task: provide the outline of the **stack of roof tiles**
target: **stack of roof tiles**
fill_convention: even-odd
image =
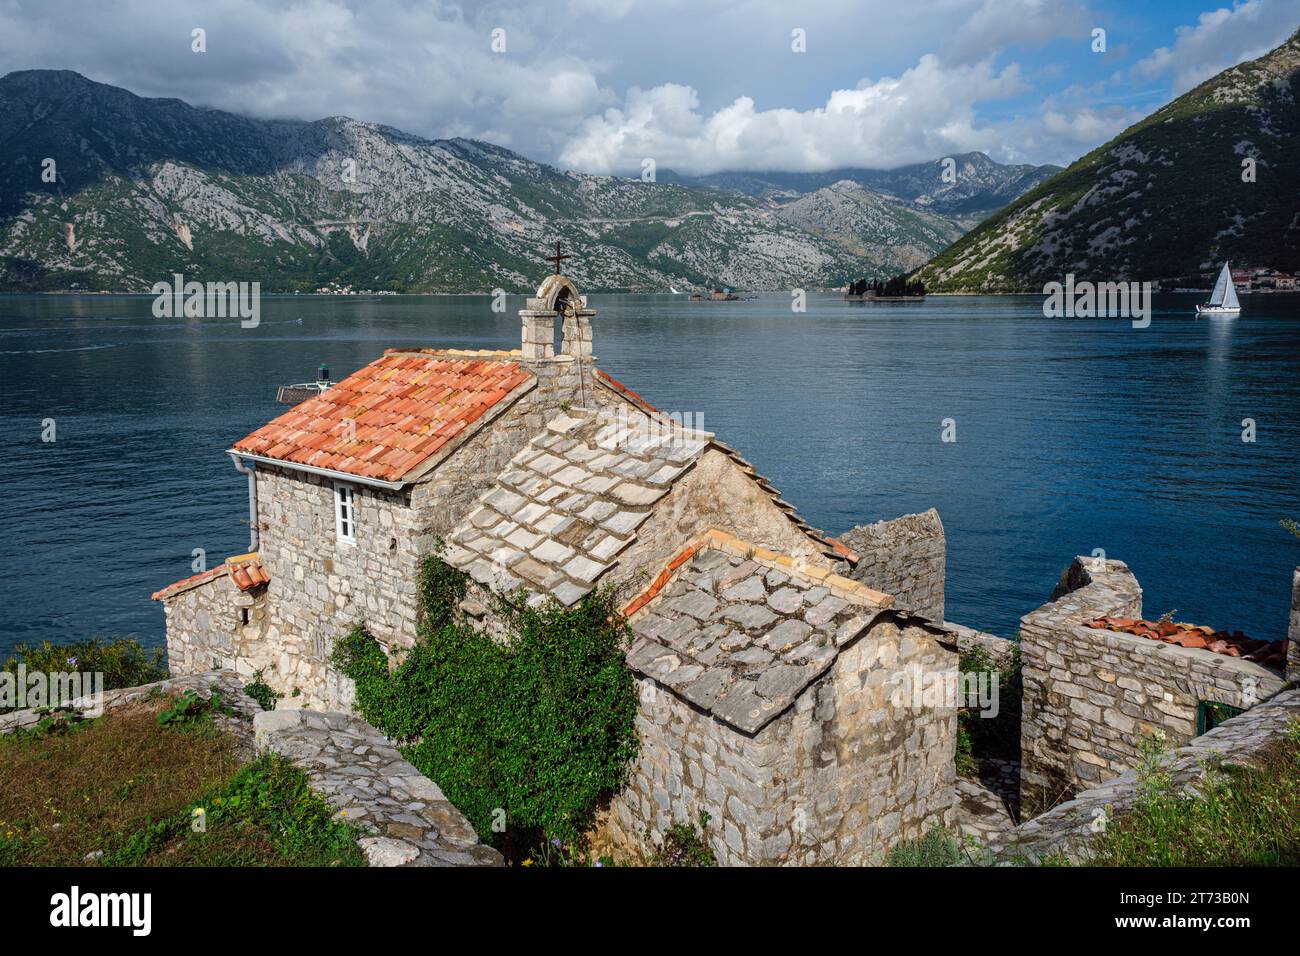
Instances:
[[[629,666],[741,731],[754,733],[789,707],[800,693],[831,666],[843,646],[867,629],[876,616],[892,604],[892,598],[820,568],[806,567],[715,531],[684,551],[685,560],[672,562],[669,581],[655,581],[649,602],[636,599],[628,606],[635,640],[627,656]]]
[[[570,606],[590,590],[633,539],[637,528],[648,518],[655,503],[669,491],[673,481],[699,458],[712,437],[706,433],[661,425],[637,426],[611,412],[574,411],[550,421],[545,432],[517,454],[492,488],[451,535],[444,560],[500,593],[523,587],[533,592],[533,602],[550,595]]]
[[[1169,621],[1155,621],[1109,617],[1103,617],[1087,623],[1087,627],[1127,633],[1184,647],[1203,649],[1233,657],[1239,657],[1279,671],[1285,667],[1285,643],[1251,639],[1241,632],[1216,631],[1209,627]]]
[[[152,594],[151,600],[166,600],[223,575],[229,576],[232,584],[241,591],[247,592],[270,582],[270,575],[255,552],[228,558],[226,562],[205,571],[176,582]]]
[[[475,357],[461,353],[416,353],[391,351],[311,399],[300,404],[234,444],[237,451],[362,477],[394,482],[409,477],[462,433],[480,421],[488,410],[534,377],[517,362],[495,357]]]

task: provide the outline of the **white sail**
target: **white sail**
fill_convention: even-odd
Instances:
[[[1218,277],[1212,292],[1208,305],[1213,308],[1224,307],[1225,299],[1232,287],[1229,264],[1226,262]],[[1235,289],[1232,293],[1234,308],[1236,305]]]
[[[1227,264],[1225,264],[1224,273],[1226,280],[1226,286],[1225,293],[1222,304],[1223,308],[1233,310],[1240,309],[1240,305],[1230,273]]]

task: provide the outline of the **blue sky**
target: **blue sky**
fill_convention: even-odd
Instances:
[[[312,119],[341,114],[433,137],[462,135],[485,139],[559,166],[601,173],[637,173],[645,159],[690,174],[730,169],[814,170],[851,165],[884,168],[978,148],[1003,161],[1068,163],[1214,72],[1270,50],[1300,26],[1300,0],[1114,2],[1106,0],[590,0],[447,2],[443,0],[118,0],[0,0],[0,70],[64,67],[147,96],[175,96],[191,102],[261,116]],[[1105,29],[1105,52],[1093,51],[1093,29]],[[193,49],[195,29],[204,30],[203,52]]]

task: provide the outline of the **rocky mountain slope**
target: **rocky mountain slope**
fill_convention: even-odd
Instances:
[[[917,273],[933,291],[1040,291],[1045,281],[1061,281],[1067,272],[1095,281],[1163,281],[1178,285],[1215,271],[1225,260],[1292,271],[1300,268],[1300,39],[1300,31],[1265,57],[1230,68],[1178,98],[989,218]],[[1248,175],[1247,160],[1254,160],[1254,182]]]
[[[309,290],[330,281],[393,291],[523,291],[533,286],[546,248],[559,238],[573,256],[565,268],[590,290],[724,287],[754,289],[838,286],[856,277],[887,275],[941,249],[963,228],[926,212],[927,193],[895,201],[837,190],[785,209],[771,198],[671,182],[652,183],[564,172],[488,144],[464,140],[431,141],[391,128],[338,117],[312,122],[254,120],[169,99],[146,99],[66,71],[22,71],[0,78],[0,289],[144,291],[177,271],[194,280],[260,281],[265,291]],[[834,207],[830,228],[815,211]]]
[[[866,189],[851,180],[843,180],[783,204],[777,211],[778,218],[812,234],[835,240],[853,256],[878,264],[888,273],[909,271],[925,263],[939,250],[947,247],[966,231],[957,220],[933,213],[922,206]]]

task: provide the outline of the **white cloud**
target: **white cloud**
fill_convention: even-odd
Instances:
[[[1281,43],[1294,32],[1300,20],[1300,0],[1248,0],[1200,14],[1196,24],[1177,27],[1173,47],[1160,47],[1134,66],[1134,75],[1150,78],[1173,74],[1173,94],[1179,95],[1234,64],[1261,56]]]
[[[998,53],[1013,44],[1038,46],[1059,38],[1071,36],[1086,38],[1091,24],[1090,15],[1086,7],[1071,0],[983,0],[982,5],[972,13],[945,48],[945,56],[952,62],[961,63],[977,61]]]
[[[620,173],[639,169],[643,158],[653,158],[659,167],[691,173],[753,169],[820,170],[838,166],[887,167],[930,159],[948,152],[992,148],[999,140],[995,129],[975,123],[974,104],[1010,96],[1024,89],[1017,66],[997,69],[991,61],[949,67],[931,53],[897,77],[887,77],[832,92],[823,106],[803,111],[786,108],[759,109],[750,97],[742,96],[708,116],[700,111],[697,91],[671,82],[647,90],[631,89],[623,105],[587,120],[562,151],[560,161],[572,167],[602,173]]]

